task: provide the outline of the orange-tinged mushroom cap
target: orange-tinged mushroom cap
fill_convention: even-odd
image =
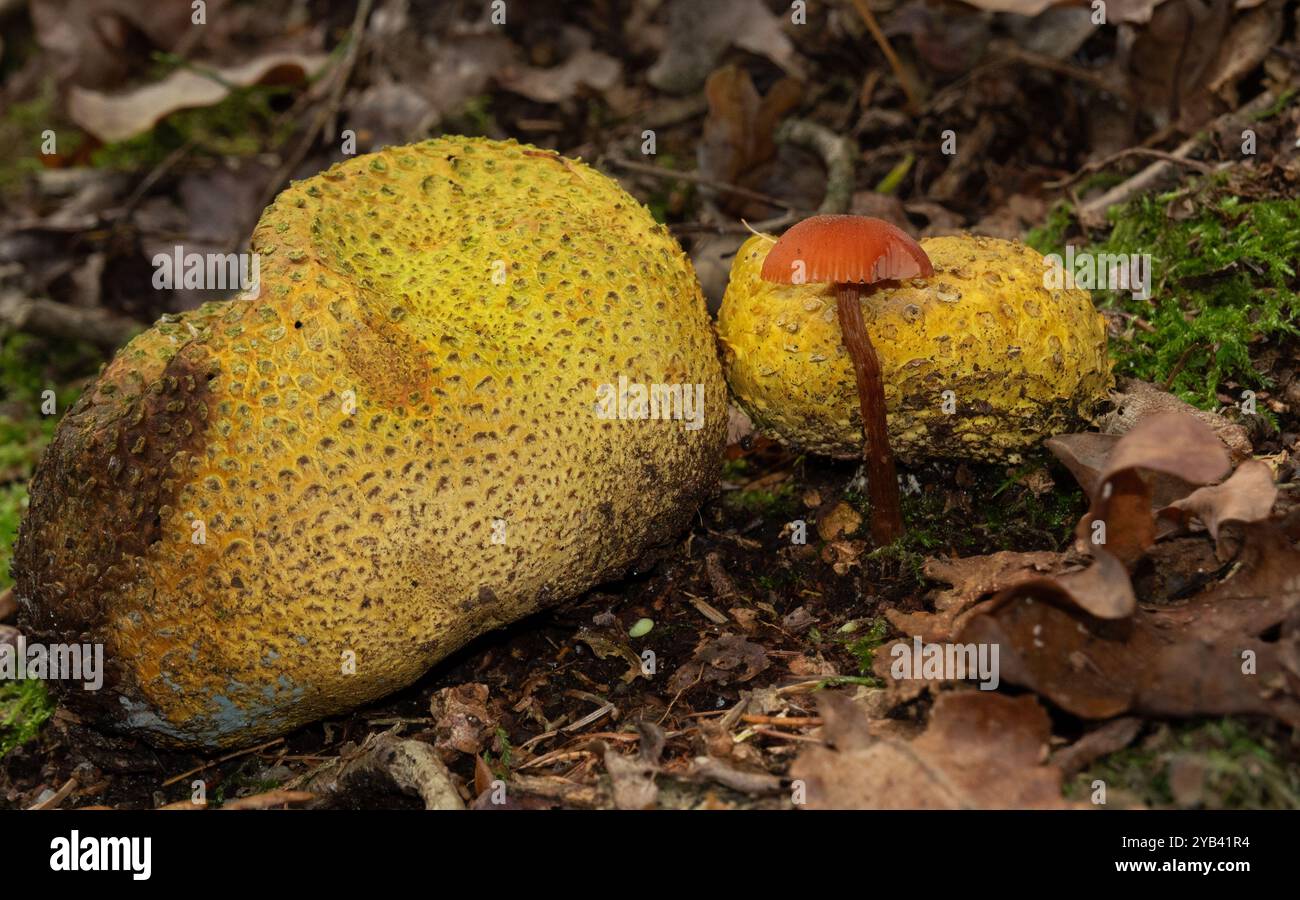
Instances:
[[[780,283],[795,283],[796,277],[802,276],[801,283],[864,283],[933,275],[933,267],[925,252],[917,242],[897,227],[881,219],[846,215],[823,215],[809,218],[791,227],[769,251],[761,271],[762,280]]]

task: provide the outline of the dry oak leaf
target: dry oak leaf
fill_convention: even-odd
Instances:
[[[1050,718],[1032,695],[1013,697],[975,690],[943,693],[936,699],[926,731],[911,741],[876,735],[864,710],[839,692],[825,691],[819,699],[825,745],[805,748],[791,767],[790,777],[805,784],[807,809],[1044,809],[1072,807],[1061,796],[1061,772],[1045,763],[1050,735]]]
[[[1230,471],[1231,465],[1227,451],[1209,427],[1193,416],[1179,412],[1166,412],[1146,417],[1115,444],[1098,476],[1090,510],[1079,522],[1076,532],[1081,547],[1097,557],[1110,554],[1130,569],[1156,540],[1156,524],[1152,509],[1152,488],[1145,473],[1155,473],[1173,476],[1188,485],[1203,485],[1217,481]],[[1104,523],[1104,540],[1097,541],[1094,523]],[[1127,610],[1109,610],[1111,617],[1131,612],[1131,604]],[[1094,614],[1106,616],[1109,611],[1090,609]]]
[[[803,78],[803,66],[794,45],[783,30],[783,18],[770,11],[760,0],[732,0],[701,3],[696,0],[674,0],[668,11],[668,35],[663,53],[647,73],[647,81],[657,89],[678,95],[699,89],[720,58],[732,46],[769,59],[792,77]]]
[[[1173,532],[1185,530],[1192,519],[1199,520],[1219,546],[1221,557],[1224,549],[1220,540],[1220,529],[1227,522],[1261,522],[1269,517],[1278,494],[1272,471],[1268,464],[1258,460],[1247,460],[1222,484],[1199,488],[1189,495],[1159,510],[1158,517]]]
[[[1300,724],[1300,678],[1294,653],[1300,634],[1285,634],[1280,642],[1264,640],[1261,635],[1283,622],[1300,603],[1300,553],[1272,523],[1243,524],[1244,544],[1236,574],[1177,607],[1138,607],[1130,618],[1112,621],[1092,616],[1054,579],[1038,579],[1016,585],[995,597],[965,624],[960,640],[999,645],[1000,678],[1041,694],[1069,712],[1085,718],[1102,719],[1129,713],[1176,716],[1252,713],[1269,715],[1291,724]]]
[[[760,645],[735,635],[725,634],[713,640],[706,639],[697,646],[693,658],[670,676],[668,687],[671,692],[676,693],[689,688],[699,682],[719,682],[725,684],[735,684],[747,682],[770,666],[766,649]]]
[[[572,52],[562,64],[548,68],[530,67],[509,67],[496,78],[497,82],[502,88],[540,103],[556,104],[572,99],[583,86],[603,93],[619,84],[622,78],[622,64],[613,57],[591,49],[591,36],[584,31],[574,28],[566,29],[565,36]]]
[[[435,719],[436,747],[445,759],[454,759],[457,753],[476,754],[484,749],[496,726],[499,717],[489,708],[489,686],[479,683],[468,683],[441,689],[431,698],[431,716]]]
[[[1194,416],[1211,428],[1228,449],[1234,465],[1251,457],[1254,450],[1245,427],[1217,413],[1199,409],[1157,386],[1137,379],[1119,378],[1110,400],[1116,409],[1098,418],[1102,433],[1113,435],[1122,435],[1130,431],[1141,421],[1153,415],[1165,412],[1182,412]]]
[[[992,594],[1025,580],[1063,571],[1071,564],[1066,555],[1050,551],[1021,552],[1001,551],[993,554],[961,558],[929,558],[923,565],[923,574],[928,580],[948,583],[951,587],[934,592],[930,599],[935,612],[922,611],[908,612],[891,608],[885,610],[885,617],[894,628],[906,635],[920,635],[925,642],[944,642],[961,629],[960,625],[967,613]]]

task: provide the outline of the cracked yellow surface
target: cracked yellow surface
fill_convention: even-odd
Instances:
[[[96,640],[107,644],[110,683],[98,696],[72,691],[64,701],[92,718],[167,745],[241,745],[356,706],[404,686],[472,638],[621,574],[649,549],[675,536],[716,483],[727,405],[712,329],[691,267],[669,233],[613,182],[580,162],[512,143],[448,137],[350,160],[285,190],[262,216],[252,242],[261,259],[261,296],[216,304],[162,322],[124,348],[66,417],[32,484],[32,504],[16,556],[18,592],[29,631],[50,640]],[[601,419],[593,413],[599,384],[629,382],[704,385],[704,427],[692,430],[679,420]]]

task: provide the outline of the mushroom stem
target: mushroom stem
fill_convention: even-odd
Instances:
[[[835,287],[838,317],[845,346],[853,363],[866,442],[864,456],[869,482],[869,495],[872,508],[872,537],[879,545],[889,544],[901,537],[904,531],[899,490],[893,455],[888,441],[884,388],[878,357],[866,331],[861,308],[864,285],[856,283],[837,283]]]

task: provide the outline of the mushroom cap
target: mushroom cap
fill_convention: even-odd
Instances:
[[[788,284],[795,283],[796,263],[803,262],[802,283],[863,283],[931,276],[934,268],[922,247],[901,229],[879,218],[845,215],[822,215],[809,218],[791,227],[769,251],[760,276],[765,281]]]

